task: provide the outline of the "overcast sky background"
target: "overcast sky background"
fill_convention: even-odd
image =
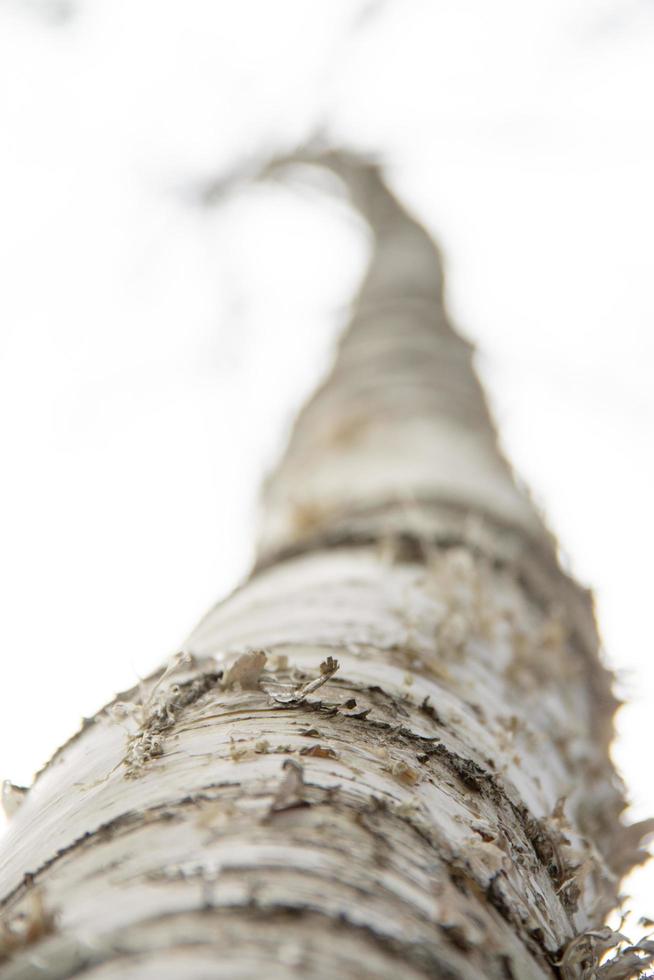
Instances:
[[[618,673],[622,708],[615,755],[629,785],[635,819],[654,814],[651,762],[654,673],[651,599],[654,538],[651,449],[654,426],[654,1],[640,0],[410,0],[364,3],[345,0],[58,0],[0,0],[0,638],[0,776],[24,784],[86,716],[175,651],[205,609],[245,574],[253,552],[257,486],[281,446],[298,405],[326,368],[346,303],[364,267],[367,239],[343,204],[303,185],[245,187],[219,208],[202,207],[199,189],[256,156],[285,149],[326,127],[337,140],[384,156],[394,188],[436,234],[445,254],[450,311],[475,344],[506,449],[544,507],[574,572],[595,590],[607,657]],[[654,915],[654,871],[637,873],[627,886],[639,914]]]

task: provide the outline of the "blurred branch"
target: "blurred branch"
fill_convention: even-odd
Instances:
[[[77,5],[74,0],[0,0],[0,6],[20,14],[26,14],[37,18],[53,26],[59,27],[69,23],[75,17]]]
[[[257,183],[276,180],[287,182],[289,173],[295,168],[314,167],[327,168],[336,173],[330,162],[336,153],[341,157],[379,167],[384,165],[380,155],[342,148],[339,141],[331,137],[325,129],[318,129],[311,138],[291,149],[263,148],[258,152],[242,159],[232,166],[204,182],[200,181],[188,191],[188,196],[202,207],[218,207],[240,190]]]

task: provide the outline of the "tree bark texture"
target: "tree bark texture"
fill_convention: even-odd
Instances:
[[[316,161],[338,173],[373,233],[372,257],[332,371],[296,423],[285,458],[266,484],[258,563],[248,581],[206,615],[174,662],[103,709],[57,752],[25,795],[7,787],[7,804],[16,811],[2,844],[0,978],[129,978],[419,978],[540,980],[600,976],[589,933],[616,903],[619,876],[638,858],[638,831],[620,825],[623,794],[608,757],[614,705],[609,674],[600,661],[591,597],[560,570],[554,541],[503,457],[472,364],[472,347],[455,333],[444,311],[440,259],[431,238],[390,193],[375,165],[332,151]]]

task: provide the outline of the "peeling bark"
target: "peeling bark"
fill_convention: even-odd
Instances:
[[[602,917],[616,904],[619,878],[639,857],[640,829],[622,828],[623,794],[608,757],[614,705],[610,676],[600,660],[591,598],[559,569],[554,541],[503,458],[471,361],[471,347],[452,330],[443,308],[440,264],[434,243],[387,190],[376,167],[343,154],[325,154],[318,160],[341,176],[376,237],[372,259],[331,375],[300,416],[284,460],[267,483],[259,558],[250,579],[206,615],[184,645],[185,653],[134,690],[120,695],[56,753],[27,794],[7,788],[3,796],[14,815],[1,852],[0,978],[292,977],[354,977],[531,980],[637,976],[654,951],[641,944],[600,968],[600,956],[622,940],[601,930]]]

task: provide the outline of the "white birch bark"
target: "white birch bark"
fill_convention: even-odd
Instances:
[[[591,598],[559,569],[554,541],[503,458],[471,363],[471,347],[454,332],[443,309],[440,263],[434,243],[386,189],[376,168],[338,153],[320,159],[343,178],[374,234],[373,256],[332,373],[298,419],[286,456],[266,486],[259,563],[246,583],[207,615],[187,641],[188,656],[106,707],[54,755],[23,799],[7,791],[17,810],[2,844],[0,978],[87,978],[421,977],[533,979],[594,976],[598,940],[586,935],[616,903],[618,879],[637,857],[638,832],[621,827],[622,792],[608,758],[614,704],[608,673],[600,662]]]

